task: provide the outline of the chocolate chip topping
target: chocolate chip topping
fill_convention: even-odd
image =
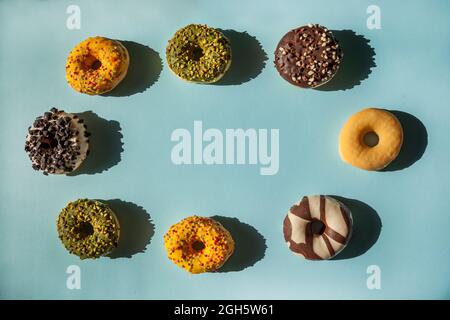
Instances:
[[[343,56],[342,51],[337,41],[329,30],[317,24],[311,25],[312,24],[289,31],[280,41],[275,52],[275,65],[278,71],[283,78],[294,85],[306,88],[314,88],[330,80],[337,71]]]
[[[42,170],[45,175],[70,172],[74,170],[81,155],[80,142],[78,138],[79,132],[77,129],[76,121],[74,116],[56,108],[52,108],[49,112],[45,112],[43,116],[37,117],[32,126],[28,128],[28,133],[25,145],[25,150],[28,154],[32,162],[33,169],[38,170]]]

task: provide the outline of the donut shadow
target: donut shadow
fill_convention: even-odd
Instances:
[[[218,85],[239,85],[249,81],[257,77],[261,73],[265,66],[268,59],[267,55],[259,41],[253,36],[252,36],[245,31],[241,32],[234,30],[227,30],[217,29],[220,31],[229,39],[231,45],[232,57],[232,61],[230,67],[223,77],[217,82],[213,84]]]
[[[119,97],[130,96],[134,94],[144,92],[158,81],[161,72],[163,67],[162,61],[158,53],[154,50],[144,45],[131,41],[120,41],[128,50],[130,58],[130,62],[127,74],[123,80],[113,90],[102,95],[103,96],[108,96]]]
[[[370,46],[369,41],[363,35],[357,35],[353,30],[332,30],[333,34],[339,43],[343,51],[344,56],[341,64],[335,76],[328,82],[314,89],[321,91],[335,91],[352,89],[354,87],[361,84],[362,81],[369,77],[370,73],[372,72],[372,68],[376,67],[375,58],[375,50]]]
[[[75,176],[83,174],[96,174],[105,171],[118,164],[121,160],[121,153],[123,152],[123,148],[121,128],[119,122],[102,118],[92,111],[88,111],[75,114],[81,119],[83,119],[87,127],[87,131],[92,134],[89,138],[89,154],[85,160],[78,169],[67,175],[70,176]]]
[[[234,272],[241,271],[252,266],[264,258],[266,249],[267,247],[265,238],[253,227],[234,218],[219,216],[213,216],[211,218],[221,223],[230,233],[235,243],[235,251],[221,268],[216,272]]]
[[[114,199],[110,200],[98,200],[109,205],[116,215],[120,225],[120,236],[118,246],[107,256],[112,259],[123,258],[130,258],[135,254],[145,252],[147,247],[150,243],[155,232],[155,228],[148,212],[143,208],[131,202],[124,201],[119,199]]]
[[[402,125],[404,136],[404,140],[399,154],[395,160],[391,162],[388,166],[380,171],[396,171],[404,169],[412,165],[422,157],[427,147],[428,141],[428,134],[425,126],[418,118],[406,112],[394,110],[387,110],[395,115]]]
[[[355,258],[367,252],[377,241],[380,235],[382,227],[382,223],[380,217],[374,209],[362,201],[331,195],[331,197],[341,202],[349,208],[352,214],[353,222],[353,226],[352,235],[346,247],[337,255],[330,260],[341,260]]]

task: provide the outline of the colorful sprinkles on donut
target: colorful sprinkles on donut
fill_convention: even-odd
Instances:
[[[112,90],[120,83],[125,76],[127,72],[129,64],[129,55],[127,50],[119,41],[101,37],[91,37],[78,44],[70,53],[67,59],[66,68],[66,77],[69,84],[72,88],[81,93],[92,95],[102,94]]]
[[[170,227],[164,237],[164,242],[167,253],[170,260],[187,271],[194,274],[216,271],[224,264],[234,251],[234,242],[229,232],[218,222],[210,218],[195,216],[191,216]]]

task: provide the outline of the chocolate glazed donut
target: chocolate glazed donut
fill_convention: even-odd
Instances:
[[[275,65],[280,75],[287,81],[296,86],[304,88],[314,88],[326,83],[336,74],[343,57],[343,53],[337,41],[331,32],[326,28],[317,24],[310,24],[292,30],[285,34],[278,44],[275,53]]]
[[[320,195],[314,196],[306,196],[297,204],[292,206],[284,220],[283,229],[284,237],[289,249],[298,255],[310,260],[326,260],[335,256],[345,248],[351,236],[352,228],[352,216],[350,210],[343,204],[335,199],[328,196]]]

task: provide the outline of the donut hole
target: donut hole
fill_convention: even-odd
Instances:
[[[100,60],[96,60],[92,63],[91,68],[91,69],[96,70],[100,68],[101,67],[101,63]]]
[[[199,61],[204,55],[203,49],[200,46],[192,44],[187,49],[188,55],[190,60]]]
[[[312,234],[317,235],[321,235],[324,233],[325,229],[325,224],[321,221],[316,219],[316,220],[311,221],[309,225],[310,229],[312,233]]]
[[[46,150],[55,148],[57,145],[58,144],[56,139],[52,138],[44,138],[41,140],[40,147],[41,148]]]
[[[85,222],[81,222],[75,230],[75,232],[79,235],[81,239],[83,239],[93,234],[94,233],[94,229],[91,223],[87,222],[83,221]]]
[[[204,249],[205,247],[205,245],[202,241],[198,240],[197,240],[192,243],[192,249],[197,252],[198,252]]]
[[[85,69],[88,70],[98,70],[101,66],[102,65],[101,61],[94,56],[89,54],[89,55],[85,57],[84,64]]]
[[[379,136],[373,131],[369,131],[363,135],[363,143],[367,146],[371,148],[376,146],[379,142]]]

